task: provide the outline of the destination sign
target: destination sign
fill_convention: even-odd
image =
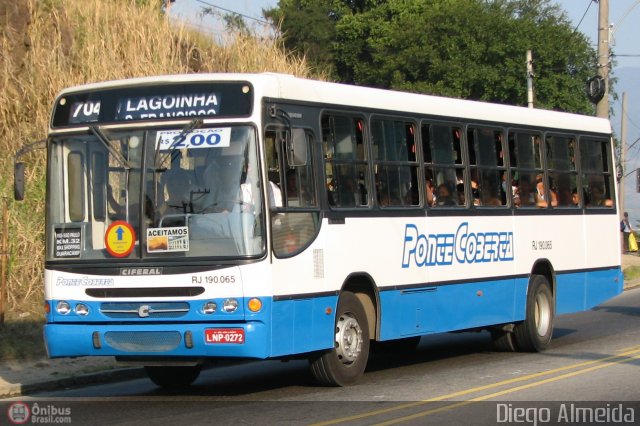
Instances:
[[[128,98],[120,99],[118,104],[116,116],[116,121],[123,121],[139,119],[158,118],[190,117],[197,116],[218,115],[219,109],[220,93],[200,93],[194,94],[172,95]]]
[[[57,100],[52,119],[52,127],[56,128],[71,125],[126,122],[199,117],[246,117],[252,113],[253,94],[252,87],[247,82],[216,82],[214,83],[170,84],[98,90],[76,93],[61,97]]]

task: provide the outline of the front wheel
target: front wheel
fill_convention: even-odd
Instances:
[[[174,389],[184,388],[190,386],[199,376],[201,369],[200,365],[194,366],[145,366],[145,370],[148,376],[153,383],[163,388]]]
[[[537,352],[545,349],[549,344],[552,337],[555,312],[554,300],[549,283],[546,277],[542,275],[533,275],[527,296],[526,317],[524,321],[516,326],[514,330],[514,335],[518,350],[525,352]]]
[[[370,345],[367,318],[363,305],[353,292],[342,292],[338,305],[335,326],[334,348],[315,357],[310,360],[312,374],[320,384],[330,386],[345,386],[353,384],[363,375],[368,359]]]

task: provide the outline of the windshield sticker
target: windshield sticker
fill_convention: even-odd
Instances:
[[[170,227],[166,228],[147,228],[147,252],[151,253],[166,252],[178,252],[189,251],[189,234],[188,227]]]
[[[54,256],[58,258],[78,258],[80,255],[82,244],[82,237],[81,228],[70,228],[67,227],[63,228],[54,228],[55,242]]]
[[[213,129],[197,129],[190,132],[185,136],[183,140],[173,145],[175,138],[181,134],[183,130],[169,130],[161,131],[157,132],[156,145],[160,150],[177,149],[189,149],[208,148],[229,147],[231,138],[231,128],[217,128]]]
[[[136,242],[135,232],[132,226],[128,223],[124,221],[114,221],[107,229],[105,236],[105,246],[109,254],[115,257],[127,257],[132,251]]]

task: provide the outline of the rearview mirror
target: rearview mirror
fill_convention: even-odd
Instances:
[[[25,164],[21,162],[14,163],[14,199],[18,201],[24,200],[25,186],[24,182],[25,180]]]
[[[291,136],[287,142],[287,155],[288,165],[294,167],[299,166],[303,166],[307,164],[307,139],[305,130],[300,128],[291,128]]]

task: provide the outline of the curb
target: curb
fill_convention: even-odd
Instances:
[[[22,384],[10,384],[0,385],[0,398],[18,397],[27,394],[44,391],[57,390],[63,388],[68,388],[84,386],[100,383],[108,383],[146,377],[145,369],[141,368],[136,367],[132,368],[118,368],[101,372],[84,374],[43,381],[41,382]]]
[[[640,287],[640,279],[635,279],[624,283],[623,291],[625,291],[630,290],[635,288]]]

